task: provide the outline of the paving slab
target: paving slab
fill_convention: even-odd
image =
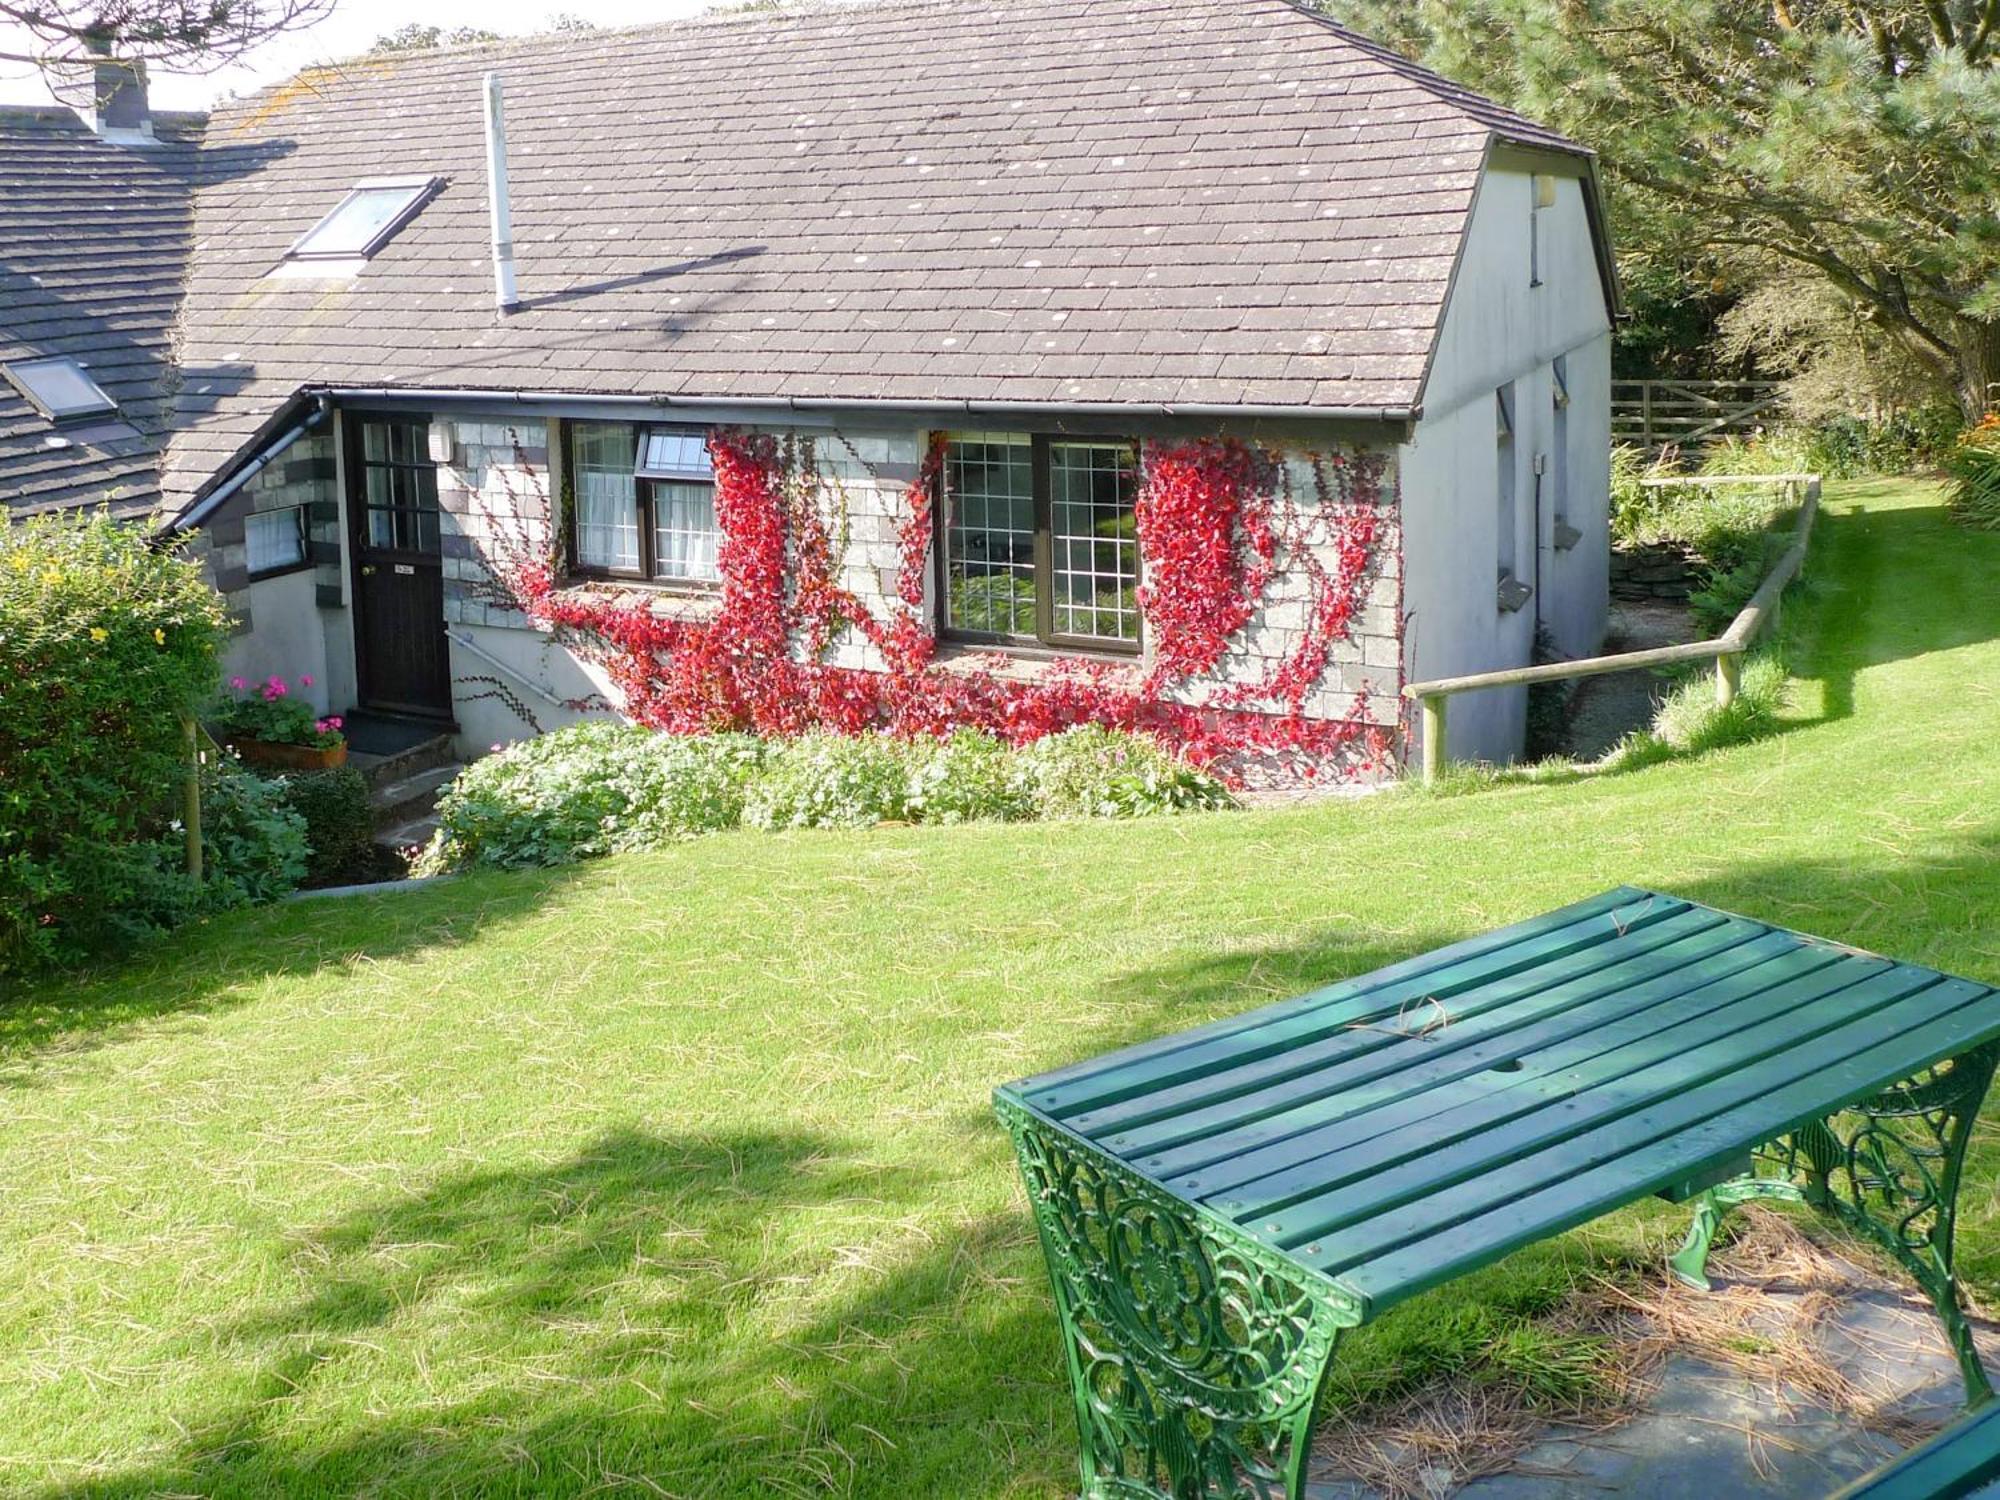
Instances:
[[[1917,1293],[1888,1284],[1877,1274],[1854,1265],[1852,1282],[1829,1301],[1825,1288],[1760,1287],[1773,1331],[1787,1328],[1810,1335],[1822,1359],[1850,1383],[1868,1417],[1832,1410],[1811,1392],[1759,1382],[1699,1352],[1674,1353],[1663,1363],[1633,1415],[1607,1430],[1587,1431],[1552,1423],[1500,1473],[1461,1482],[1448,1470],[1416,1467],[1402,1477],[1401,1493],[1437,1500],[1636,1500],[1822,1500],[1843,1484],[1878,1467],[1901,1449],[1894,1433],[1908,1438],[1943,1426],[1959,1413],[1964,1396],[1959,1373],[1930,1307]],[[1336,1476],[1319,1459],[1305,1500],[1383,1500],[1392,1492]],[[2000,1333],[1982,1324],[1975,1331],[1990,1370],[2000,1370]]]

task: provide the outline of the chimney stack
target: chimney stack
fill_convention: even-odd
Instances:
[[[502,317],[519,307],[511,229],[511,213],[506,161],[504,114],[501,77],[496,70],[484,74],[485,112],[489,197],[496,308]]]
[[[104,139],[125,144],[154,144],[154,133],[148,98],[144,61],[118,59],[112,56],[113,34],[99,31],[88,34],[83,41],[93,60],[87,65],[86,80],[90,88],[89,117],[93,130]]]

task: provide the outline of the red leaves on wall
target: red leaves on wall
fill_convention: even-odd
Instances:
[[[1146,680],[1156,687],[1209,673],[1220,660],[1230,638],[1251,619],[1275,560],[1276,539],[1267,519],[1275,466],[1266,454],[1233,440],[1203,438],[1173,446],[1147,445],[1144,478],[1135,507],[1135,524],[1147,582],[1137,593],[1151,641],[1153,661]]]
[[[609,673],[627,718],[677,733],[733,728],[784,736],[812,728],[931,737],[974,726],[1021,744],[1084,722],[1151,733],[1191,760],[1239,781],[1260,768],[1310,777],[1341,756],[1375,767],[1387,759],[1391,736],[1362,722],[1364,694],[1341,717],[1307,716],[1337,645],[1352,636],[1380,525],[1380,460],[1336,455],[1315,461],[1312,503],[1295,496],[1281,461],[1230,438],[1148,446],[1135,519],[1147,582],[1140,596],[1151,647],[1150,666],[1080,659],[1058,662],[1025,682],[978,661],[938,662],[926,599],[945,440],[934,436],[905,495],[894,603],[886,620],[839,582],[840,551],[824,508],[829,488],[810,439],[720,429],[711,434],[721,585],[716,610],[705,619],[668,619],[646,597],[560,587],[552,561],[526,553],[505,560],[500,592],[533,619],[556,629]],[[1281,574],[1305,590],[1293,646],[1260,676],[1209,692],[1206,704],[1176,701],[1223,660],[1231,641],[1254,621]],[[837,666],[825,659],[848,631],[873,646],[886,671]]]

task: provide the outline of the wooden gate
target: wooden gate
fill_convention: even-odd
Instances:
[[[1670,446],[1697,447],[1729,437],[1748,438],[1779,415],[1782,404],[1781,386],[1773,381],[1667,380],[1613,380],[1612,385],[1612,441],[1653,450]]]

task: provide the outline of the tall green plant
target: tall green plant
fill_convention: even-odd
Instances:
[[[134,909],[170,911],[181,903],[151,847],[177,814],[187,756],[181,724],[214,694],[225,613],[222,600],[185,556],[149,546],[142,534],[104,519],[42,519],[0,529],[0,972],[83,957],[128,933],[120,914]]]

